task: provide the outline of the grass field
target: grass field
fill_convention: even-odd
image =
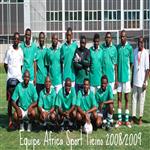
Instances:
[[[118,129],[113,129],[109,132],[104,131],[106,130],[98,129],[99,130],[93,132],[92,135],[88,135],[82,134],[78,131],[74,131],[70,133],[65,131],[60,133],[47,132],[42,130],[34,130],[34,131],[30,133],[22,132],[24,133],[19,133],[19,131],[15,131],[9,132],[7,130],[8,125],[7,124],[8,120],[7,113],[7,104],[5,94],[5,90],[6,84],[5,86],[6,76],[4,70],[0,69],[1,70],[0,75],[0,150],[6,150],[10,149],[15,150],[23,150],[28,149],[45,150],[50,149],[59,150],[63,149],[64,150],[74,149],[79,150],[77,149],[90,150],[96,150],[100,149],[105,150],[109,149],[114,150],[150,150],[150,114],[149,116],[150,110],[150,82],[147,90],[145,106],[145,110],[143,120],[143,126],[139,127],[138,125],[134,125],[131,129],[129,129],[124,126]],[[33,145],[33,141],[38,145],[34,146]],[[115,101],[115,111],[116,109],[116,102],[118,101]],[[29,146],[26,145],[29,144]]]

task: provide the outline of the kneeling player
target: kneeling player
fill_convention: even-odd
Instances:
[[[91,119],[93,119],[93,121],[96,121],[97,117],[97,113],[96,112],[97,108],[97,104],[94,93],[91,91],[90,90],[90,83],[89,79],[84,79],[84,81],[83,90],[81,90],[78,92],[77,101],[77,107],[78,105],[77,114],[77,122],[80,127],[84,125],[85,123],[89,124],[91,123]]]
[[[40,114],[40,121],[43,123],[47,123],[45,122],[49,120],[53,123],[55,123],[56,119],[56,115],[54,106],[55,104],[55,100],[56,96],[55,89],[51,87],[51,81],[48,75],[45,80],[45,87],[40,93],[38,105],[38,109]]]
[[[98,111],[97,124],[102,125],[102,120],[103,118],[103,122],[107,122],[106,125],[106,129],[109,130],[110,128],[110,123],[112,122],[113,110],[113,92],[111,87],[108,83],[108,79],[106,75],[103,75],[101,79],[101,87],[96,93],[96,99],[99,107]]]
[[[58,109],[58,122],[61,123],[62,130],[64,127],[64,123],[68,122],[68,123],[65,127],[67,128],[72,126],[76,117],[75,109],[76,101],[76,96],[75,89],[72,87],[71,83],[71,79],[69,78],[68,77],[65,81],[65,86],[61,89],[59,91],[56,99],[56,103],[55,104]]]
[[[20,127],[20,131],[24,131],[24,119],[27,119],[28,121],[28,126],[27,131],[30,132],[32,127],[32,122],[35,118],[35,113],[36,115],[34,108],[37,107],[37,102],[38,96],[35,88],[33,84],[29,83],[30,75],[28,71],[25,71],[24,76],[24,80],[21,84],[20,82],[15,89],[15,90],[12,97],[12,105],[15,109],[14,115],[14,119],[19,123]],[[17,99],[18,101],[18,106],[16,103]]]

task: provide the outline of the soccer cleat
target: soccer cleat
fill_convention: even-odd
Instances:
[[[19,131],[21,132],[25,131],[24,127],[24,123],[22,123],[21,122]]]
[[[106,126],[105,130],[108,131],[112,130],[111,129],[111,126],[110,125],[106,125]]]
[[[132,127],[130,122],[128,121],[124,123],[126,124],[125,125],[129,128],[131,128]]]
[[[27,132],[31,132],[32,126],[32,124],[30,123],[28,123],[27,130]]]
[[[117,121],[116,126],[115,124],[115,128],[117,128],[121,126],[122,125],[122,121]]]

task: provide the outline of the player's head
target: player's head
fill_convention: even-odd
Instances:
[[[72,34],[73,36],[72,32],[72,28],[70,27],[69,27],[66,32],[66,39],[68,43],[70,43],[72,39]]]
[[[83,85],[85,95],[86,94],[87,94],[90,88],[90,81],[87,77],[86,79],[85,77]]]
[[[28,70],[27,69],[24,73],[24,82],[25,86],[27,86],[29,82],[30,78],[30,74]]]
[[[126,41],[127,41],[127,37],[126,32],[125,30],[122,30],[120,34],[121,44],[124,45],[125,45]]]
[[[39,35],[39,43],[40,47],[43,47],[44,46],[45,38],[45,33],[44,32],[40,32]]]
[[[28,27],[25,31],[25,38],[26,44],[30,44],[31,36],[31,29],[29,28]]]
[[[144,39],[141,35],[138,39],[138,47],[141,51],[144,47]]]
[[[47,76],[45,80],[45,86],[46,90],[48,90],[49,92],[51,85],[51,81],[49,76]]]
[[[99,34],[96,33],[93,38],[93,41],[95,49],[97,49],[99,45],[100,39],[100,38]]]
[[[111,32],[107,32],[105,36],[106,47],[107,45],[109,47],[111,45],[112,41],[112,37]]]
[[[86,38],[83,34],[80,38],[80,48],[83,49],[86,47]]]
[[[108,84],[108,79],[106,75],[103,75],[101,79],[101,87],[103,91],[105,91]]]
[[[66,78],[65,83],[65,90],[66,94],[69,94],[71,87],[71,79],[70,78]]]
[[[57,34],[52,34],[52,47],[56,48],[58,43],[58,38]]]
[[[20,36],[19,32],[15,32],[13,38],[13,46],[15,49],[18,48],[18,44],[20,43]]]

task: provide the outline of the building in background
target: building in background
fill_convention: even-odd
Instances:
[[[84,34],[90,41],[95,33],[99,33],[102,41],[104,40],[104,36],[107,31],[113,32],[113,39],[115,43],[119,43],[119,31],[123,29],[127,30],[128,34],[128,39],[130,40],[131,44],[136,45],[135,40],[139,35],[143,35],[145,38],[145,47],[149,50],[150,40],[149,42],[150,32],[150,0],[0,0],[0,43],[9,43],[9,40],[15,31],[19,31],[23,36],[25,28],[30,27],[33,32],[33,38],[37,38],[39,31],[43,31],[47,34],[47,39],[50,39],[51,34],[54,32],[58,34],[59,39],[63,40],[65,37],[65,31],[68,27],[72,27],[74,32],[74,39],[79,39],[80,34]]]

